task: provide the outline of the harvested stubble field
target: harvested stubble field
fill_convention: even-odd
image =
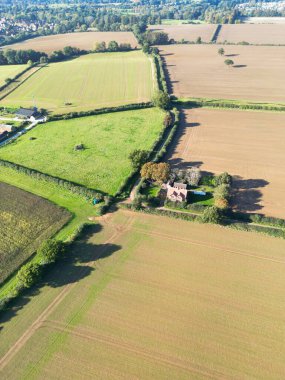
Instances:
[[[274,45],[285,44],[285,25],[283,24],[223,24],[217,39],[217,43],[223,43],[226,41],[232,43],[237,43],[245,41],[251,44],[272,44]]]
[[[7,160],[54,176],[72,181],[113,195],[125,179],[131,172],[131,166],[128,156],[134,149],[151,149],[163,129],[163,121],[164,113],[156,108],[111,113],[95,116],[58,121],[39,125],[28,133],[22,136],[12,143],[0,148],[0,157]],[[84,150],[75,151],[75,146],[83,143]],[[30,137],[35,138],[31,142]]]
[[[90,54],[68,61],[50,64],[40,70],[32,76],[14,91],[1,101],[1,105],[14,106],[33,107],[35,103],[40,108],[44,108],[55,113],[64,113],[78,111],[82,111],[109,106],[117,106],[132,103],[150,101],[155,85],[152,79],[153,75],[151,61],[140,51],[136,51],[125,53],[112,53]]]
[[[4,85],[5,83],[5,79],[10,78],[12,79],[14,77],[21,72],[25,70],[27,66],[25,65],[0,65],[0,86]]]
[[[37,295],[31,298],[27,293],[25,307],[17,309],[17,303],[11,313],[3,314],[0,348],[0,367],[3,379],[69,379],[134,379],[218,379],[241,378],[282,379],[284,373],[285,337],[283,325],[285,306],[283,292],[285,281],[284,240],[233,230],[225,231],[222,227],[196,224],[178,220],[121,211],[103,218],[101,224],[91,228],[69,253],[69,259],[56,267],[52,274],[46,277]]]
[[[285,48],[281,47],[247,46],[225,46],[225,56],[219,56],[218,51],[220,46],[212,45],[170,45],[162,48],[162,55],[166,63],[166,67],[169,74],[169,84],[171,92],[176,96],[181,98],[192,97],[223,99],[236,99],[253,101],[274,102],[285,102],[285,81],[281,80],[284,76]],[[225,59],[231,59],[235,62],[233,67],[227,67],[224,62]]]
[[[15,270],[36,250],[43,240],[48,238],[58,231],[70,218],[71,214],[67,211],[39,197],[9,185],[0,182],[0,283],[1,283]]]
[[[107,44],[111,41],[116,41],[120,44],[121,43],[130,43],[133,48],[139,45],[133,33],[129,32],[81,32],[79,33],[71,33],[61,34],[39,37],[27,40],[7,46],[3,47],[3,49],[10,48],[16,50],[26,50],[31,49],[49,54],[56,50],[60,50],[67,46],[75,47],[86,50],[93,50],[97,42],[105,41]]]
[[[249,17],[243,20],[244,23],[255,24],[285,24],[285,17]]]
[[[179,42],[183,39],[190,42],[196,42],[197,38],[201,37],[202,41],[206,42],[210,42],[217,27],[217,25],[211,24],[190,24],[188,25],[152,25],[147,29],[154,31],[162,31],[168,34],[170,39],[174,39],[174,40]]]
[[[218,173],[226,171],[235,176],[233,206],[244,212],[253,212],[275,217],[284,218],[285,203],[284,194],[285,180],[284,176],[285,158],[285,113],[244,111],[218,110],[201,108],[197,109],[184,110],[184,121],[181,125],[172,149],[169,154],[169,162],[176,166],[189,166],[194,165],[207,172]]]

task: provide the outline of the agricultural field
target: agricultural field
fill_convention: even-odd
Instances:
[[[170,39],[174,39],[176,41],[180,41],[183,39],[186,41],[196,41],[198,37],[201,37],[202,41],[206,42],[210,42],[217,27],[217,25],[211,24],[186,24],[182,25],[153,25],[149,26],[149,30],[158,31],[162,31],[168,34]]]
[[[12,143],[0,149],[0,157],[12,162],[19,163],[24,166],[35,169],[48,174],[75,182],[113,195],[125,179],[131,172],[131,166],[128,157],[131,152],[136,149],[145,149],[150,150],[162,131],[164,112],[154,108],[111,113],[95,116],[58,121],[39,125],[28,133],[22,136]],[[76,151],[74,146],[83,144],[84,149]],[[30,140],[31,136],[35,139]]]
[[[43,240],[48,238],[61,229],[64,224],[70,219],[71,215],[69,212],[39,197],[4,183],[0,182],[0,226],[0,284],[15,270],[36,250]]]
[[[27,66],[25,65],[0,65],[0,86],[4,85],[5,83],[5,79],[10,78],[12,79],[14,77],[21,72],[25,70]]]
[[[234,188],[233,207],[243,212],[253,212],[275,217],[284,218],[285,202],[284,195],[285,179],[283,174],[285,165],[285,151],[284,147],[285,133],[285,113],[221,110],[200,108],[196,109],[184,110],[184,122],[181,126],[168,158],[171,164],[178,167],[197,166],[203,171],[215,173],[228,172],[234,176]]]
[[[5,49],[10,48],[16,50],[26,50],[31,49],[49,54],[56,50],[61,50],[66,46],[70,46],[79,48],[85,50],[93,50],[97,42],[105,41],[107,44],[111,41],[115,40],[119,43],[130,43],[134,49],[138,44],[137,40],[132,32],[81,32],[79,33],[71,33],[59,34],[47,36],[39,37],[27,40],[4,47]]]
[[[243,20],[244,23],[255,24],[285,24],[285,17],[248,17]]]
[[[218,51],[220,46],[212,45],[172,45],[161,47],[161,52],[166,64],[166,68],[169,75],[169,86],[171,93],[180,98],[194,97],[224,99],[235,99],[251,101],[276,102],[285,103],[285,81],[279,79],[283,77],[285,56],[285,48],[281,47],[249,46],[224,46],[225,52],[225,56],[219,56]],[[224,64],[225,59],[231,59],[235,62],[233,67],[228,67]]]
[[[73,247],[66,261],[59,263],[51,274],[47,276],[34,297],[27,293],[25,308],[20,308],[16,302],[13,310],[2,315],[0,351],[0,370],[3,379],[92,379],[96,378],[135,379],[222,379],[239,378],[282,379],[284,374],[285,336],[283,325],[285,314],[284,292],[285,280],[284,240],[228,229],[218,226],[196,224],[178,220],[122,211],[103,217],[99,225],[91,227]]]
[[[38,108],[44,108],[55,113],[64,113],[76,111],[82,111],[109,106],[116,106],[131,103],[150,101],[155,85],[153,78],[152,62],[140,51],[135,51],[126,53],[112,53],[90,54],[72,60],[56,63],[52,63],[38,71],[20,86],[1,101],[1,105],[12,106],[32,107],[36,104]]]
[[[270,44],[277,45],[281,44],[285,45],[285,25],[281,23],[279,24],[223,24],[218,37],[217,42],[222,43],[226,41],[232,43],[237,43],[245,41],[251,44]]]

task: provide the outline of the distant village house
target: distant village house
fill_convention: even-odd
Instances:
[[[17,117],[24,120],[35,121],[42,118],[43,117],[41,113],[38,111],[36,107],[35,107],[31,109],[23,108],[18,109],[15,114],[16,116]]]

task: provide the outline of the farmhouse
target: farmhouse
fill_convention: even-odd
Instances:
[[[34,121],[40,119],[42,116],[43,115],[39,112],[38,111],[36,107],[32,108],[34,109],[21,108],[16,111],[16,117],[26,120]]]
[[[188,191],[187,189],[187,185],[182,183],[174,182],[173,186],[171,186],[169,182],[168,182],[166,186],[167,192],[167,198],[172,201],[174,202],[178,201],[179,202],[185,202],[187,199],[187,195]]]

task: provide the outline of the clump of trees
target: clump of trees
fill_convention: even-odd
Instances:
[[[171,171],[170,178],[173,181],[177,181],[188,184],[188,185],[193,186],[198,186],[201,178],[201,173],[200,169],[195,167],[190,167],[192,168],[184,169],[174,169]]]
[[[138,170],[142,165],[146,163],[149,156],[150,152],[145,150],[134,150],[134,151],[130,153],[129,158],[130,161],[134,170]]]
[[[219,48],[218,50],[218,54],[222,56],[223,56],[225,52],[224,48]]]
[[[169,38],[168,34],[162,31],[147,31],[144,36],[144,40],[150,45],[161,45],[168,44],[169,42]]]
[[[41,267],[39,264],[35,263],[29,263],[27,264],[22,266],[20,270],[18,272],[16,277],[17,281],[19,287],[24,288],[29,288],[37,282],[41,274]]]
[[[97,52],[111,52],[128,51],[132,50],[131,44],[127,43],[121,43],[119,44],[115,41],[111,41],[108,43],[108,47],[105,41],[101,41],[103,42],[97,42],[95,45],[94,51]]]
[[[160,183],[166,182],[169,178],[170,174],[170,165],[167,163],[160,163],[148,162],[143,165],[140,173],[142,177],[146,178],[146,179],[154,181]]]
[[[35,62],[39,62],[42,57],[48,58],[46,53],[36,51],[31,49],[27,50],[18,50],[8,49],[6,50],[0,50],[0,65],[7,65],[24,64],[28,64],[26,63],[32,64]]]
[[[63,243],[54,239],[48,239],[41,245],[37,252],[40,255],[42,264],[48,264],[53,263],[59,259],[64,253],[65,251],[65,247]]]
[[[170,100],[169,95],[165,92],[160,90],[155,93],[152,99],[152,101],[155,106],[165,110],[169,109],[170,104]]]
[[[79,49],[79,48],[74,47],[70,46],[67,46],[62,49],[64,50],[57,50],[53,52],[50,56],[49,60],[52,62],[57,62],[65,60],[71,58],[80,56],[88,53],[88,51]]]
[[[223,218],[222,212],[218,208],[214,206],[209,206],[211,207],[206,207],[200,217],[200,221],[203,223],[207,223],[218,224],[222,222]]]

